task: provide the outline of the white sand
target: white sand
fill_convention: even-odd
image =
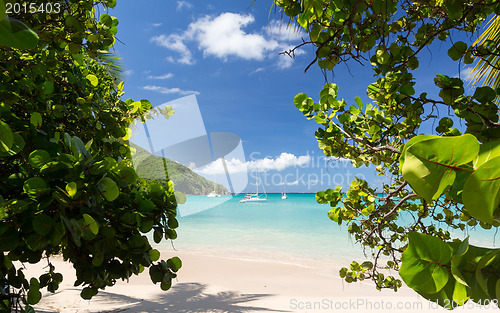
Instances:
[[[369,283],[359,283],[347,284],[338,277],[338,268],[347,264],[323,264],[316,262],[309,267],[283,263],[247,260],[188,252],[162,253],[164,259],[176,255],[182,259],[183,267],[179,272],[179,277],[170,290],[165,292],[156,285],[152,284],[146,271],[140,275],[131,279],[129,283],[120,282],[115,286],[102,291],[90,301],[84,300],[79,297],[80,288],[73,287],[74,273],[71,265],[59,260],[55,260],[56,270],[64,274],[64,282],[55,294],[45,293],[40,303],[35,307],[37,312],[229,312],[393,312],[449,312],[425,300],[408,288],[404,288],[396,293],[389,290],[379,292]],[[459,308],[460,312],[484,312],[488,310],[474,306],[470,308]],[[43,271],[42,266],[37,265],[29,269],[29,274],[39,276]]]

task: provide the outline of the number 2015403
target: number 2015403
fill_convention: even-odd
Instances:
[[[61,13],[61,3],[51,3],[51,2],[39,4],[35,3],[22,3],[24,4],[16,3],[10,3],[8,2],[4,4],[6,9],[5,13],[9,14],[32,13],[32,14],[37,13]]]

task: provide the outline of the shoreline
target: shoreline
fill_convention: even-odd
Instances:
[[[42,300],[38,305],[34,306],[37,313],[62,312],[213,312],[359,312],[401,312],[399,305],[405,305],[404,310],[410,312],[448,312],[442,308],[437,308],[434,304],[423,299],[413,291],[406,287],[401,288],[398,292],[387,290],[377,291],[371,282],[345,283],[338,275],[339,264],[332,264],[326,269],[317,264],[306,267],[269,261],[264,262],[182,251],[170,251],[164,250],[160,252],[163,260],[176,255],[182,259],[183,266],[169,291],[162,291],[158,285],[153,285],[146,270],[138,276],[131,277],[129,283],[120,281],[114,286],[102,291],[90,301],[84,300],[79,297],[80,288],[73,287],[74,277],[71,265],[54,257],[56,271],[64,274],[64,280],[56,294],[44,293]],[[35,273],[42,269],[42,265],[33,265],[28,274]],[[484,313],[484,307],[477,310]],[[474,310],[463,309],[469,313]]]

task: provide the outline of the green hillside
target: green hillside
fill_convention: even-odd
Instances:
[[[162,185],[166,185],[166,176],[164,168],[164,159],[168,172],[168,178],[174,182],[175,190],[188,195],[204,195],[208,194],[214,190],[214,182],[211,181],[197,174],[187,167],[181,164],[168,159],[153,155],[144,149],[130,142],[131,147],[137,149],[133,155],[134,166],[138,175],[144,179],[155,180]],[[218,194],[227,195],[232,194],[222,185],[217,183],[216,188]]]

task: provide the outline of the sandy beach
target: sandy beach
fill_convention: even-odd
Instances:
[[[361,283],[347,284],[338,277],[339,264],[313,263],[308,266],[283,262],[232,258],[227,256],[209,255],[191,252],[175,252],[183,260],[183,267],[179,273],[179,277],[170,290],[165,292],[151,282],[147,273],[132,277],[128,283],[120,281],[117,285],[102,291],[90,301],[84,300],[78,296],[81,289],[73,287],[74,276],[72,266],[60,260],[55,260],[56,269],[64,274],[64,282],[55,294],[45,293],[40,303],[35,307],[37,312],[43,313],[54,312],[284,312],[399,312],[446,312],[433,303],[424,300],[411,290],[403,288],[396,293],[390,290],[378,291],[369,283]],[[29,273],[38,276],[43,269],[41,265],[30,268]],[[485,308],[472,307],[459,309],[469,312],[484,312]],[[165,258],[173,254],[163,252],[161,257]]]

